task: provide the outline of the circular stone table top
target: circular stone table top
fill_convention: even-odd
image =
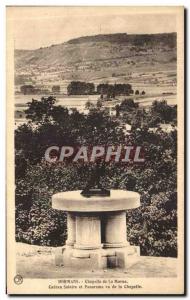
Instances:
[[[70,191],[58,193],[52,196],[52,208],[65,211],[72,212],[95,212],[118,211],[124,211],[130,209],[136,208],[140,206],[140,195],[135,192],[123,190],[111,190],[110,196],[105,197],[99,196],[95,196],[88,198],[80,194],[82,192],[79,190],[75,191]]]

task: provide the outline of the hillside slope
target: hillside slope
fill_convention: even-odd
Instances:
[[[162,66],[162,69],[175,69],[176,61],[176,33],[168,33],[166,34],[134,35],[120,34],[98,35],[77,38],[64,43],[34,50],[15,50],[15,61],[16,73],[19,69],[26,70],[30,67],[53,68],[58,71],[65,72],[66,79],[79,77],[90,76],[89,72],[93,72],[94,77],[111,75],[114,72],[120,72],[133,71],[140,68],[145,71],[153,68],[158,65]],[[102,74],[105,72],[109,74]]]

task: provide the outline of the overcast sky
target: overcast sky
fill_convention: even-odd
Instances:
[[[13,33],[16,49],[35,49],[65,42],[72,38],[89,35],[116,33],[140,34],[145,33],[153,33],[176,32],[176,19],[174,11],[163,10],[154,7],[154,11],[148,13],[144,9],[140,11],[134,8],[126,8],[122,7],[116,8],[97,8],[95,9],[87,7],[80,8],[62,7],[20,7],[14,8],[10,7],[8,11],[7,19],[11,25]]]

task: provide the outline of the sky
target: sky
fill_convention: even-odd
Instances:
[[[144,9],[124,7],[106,7],[101,8],[85,7],[9,7],[7,10],[7,17],[8,31],[14,40],[14,45],[15,49],[35,49],[65,42],[70,39],[82,36],[101,34],[120,33],[124,33],[133,34],[175,32],[176,30],[176,19],[175,10],[156,8]]]

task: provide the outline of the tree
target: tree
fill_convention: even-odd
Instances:
[[[119,117],[120,113],[120,105],[118,103],[115,107],[116,113],[116,117]]]
[[[126,99],[122,101],[120,105],[120,110],[123,111],[131,111],[137,108],[138,108],[138,103],[135,103],[133,99]]]
[[[144,110],[140,109],[138,109],[134,112],[133,117],[131,123],[132,127],[134,130],[138,128],[142,128],[140,127],[145,126],[144,122],[144,118],[145,114]]]
[[[126,137],[120,126],[120,122],[106,115],[104,111],[93,107],[87,116],[80,113],[75,109],[70,115],[65,107],[56,106],[53,99],[46,99],[42,101],[28,103],[29,109],[27,116],[28,120],[34,120],[35,126],[30,123],[21,126],[15,130],[16,195],[16,241],[39,245],[59,246],[63,245],[66,238],[66,221],[65,214],[51,208],[51,198],[53,194],[61,191],[83,189],[91,173],[93,167],[90,163],[84,164],[49,163],[44,160],[44,151],[51,145],[61,146],[66,145],[74,146],[81,145],[126,145]],[[143,165],[125,165],[119,162],[117,164],[111,163],[106,165],[105,173],[101,180],[102,185],[114,189],[126,189],[141,193],[141,207],[127,212],[128,224],[128,236],[130,244],[140,245],[142,255],[167,256],[177,257],[177,175],[177,131],[166,133],[158,128],[155,133],[150,132],[146,126],[141,126],[137,129],[133,125],[129,139],[131,145],[140,145],[144,151],[145,161]],[[126,99],[122,105],[133,119],[137,116],[137,121],[148,118],[147,113],[143,110],[138,108],[138,104],[131,100]],[[153,104],[153,111],[155,115],[160,112],[159,104]],[[40,122],[40,116],[44,120]]]
[[[91,101],[87,101],[85,104],[85,108],[87,109],[94,108],[94,105]]]
[[[73,81],[68,85],[67,90],[68,95],[90,95],[95,93],[95,87],[93,83],[89,83],[78,81]]]
[[[34,86],[32,85],[24,85],[20,87],[21,94],[22,93],[25,95],[29,94],[33,94],[35,90]]]
[[[139,90],[136,90],[135,93],[135,95],[139,95]]]
[[[54,108],[54,104],[55,104],[56,100],[55,98],[50,96],[51,97],[42,97],[40,101],[32,99],[32,102],[27,102],[28,108],[25,110],[26,118],[32,120],[30,121],[35,122],[37,123],[50,121],[52,116],[52,112]]]
[[[96,106],[97,104],[97,108],[101,108],[102,106],[102,101],[100,99],[98,100]]]
[[[99,84],[97,87],[97,93],[103,95],[107,95],[108,98],[115,98],[116,95],[129,95],[133,93],[132,86],[129,84],[117,84],[111,85],[113,84],[109,84],[105,83],[107,84]]]
[[[52,86],[52,92],[55,93],[60,93],[60,85],[56,85]]]
[[[175,106],[173,107],[167,104],[167,101],[163,100],[161,101],[154,101],[152,104],[151,108],[151,112],[154,116],[155,115],[160,118],[161,121],[164,122],[168,123],[174,121],[175,124],[177,121],[177,106]]]

